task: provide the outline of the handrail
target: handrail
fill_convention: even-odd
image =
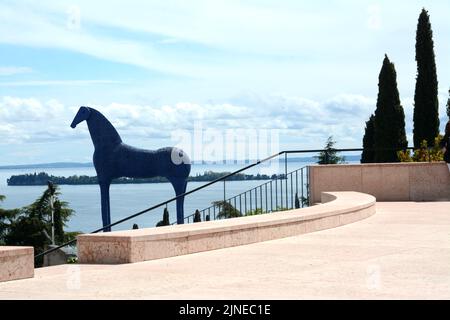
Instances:
[[[247,166],[216,179],[196,188],[179,195],[146,209],[129,216],[91,232],[89,234],[94,234],[117,225],[165,205],[178,199],[203,189],[218,182],[226,180],[227,178],[237,174],[268,161],[278,156],[296,153],[316,153],[329,151],[338,152],[352,152],[368,150],[371,151],[382,151],[405,150],[414,150],[413,146],[404,148],[394,149],[391,148],[371,149],[356,148],[336,149],[325,150],[323,149],[311,150],[285,150],[272,155]],[[65,243],[35,255],[35,259],[72,244],[78,240],[74,239]]]
[[[229,202],[236,199],[241,196],[251,192],[256,191],[259,187],[260,189],[264,186],[266,186],[279,179],[282,180],[288,179],[288,176],[291,175],[291,179],[293,174],[299,172],[303,173],[303,171],[308,167],[304,166],[306,167],[299,168],[290,172],[286,173],[278,174],[273,174],[269,180],[263,183],[245,191],[238,194],[222,201],[227,202]],[[214,204],[210,206],[201,210],[199,210],[200,213],[204,213],[206,211],[211,209],[212,208],[219,207],[220,209],[220,205],[216,205]],[[195,216],[195,213],[194,213],[184,217],[184,220],[189,222],[189,220]],[[175,221],[172,225],[176,224],[176,222]],[[275,176],[275,178],[272,177]]]

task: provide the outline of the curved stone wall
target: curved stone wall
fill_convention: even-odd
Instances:
[[[254,216],[182,225],[95,234],[78,235],[78,254],[80,263],[106,264],[131,263],[230,247],[287,237],[337,227],[366,218],[375,213],[375,206],[376,200],[373,196],[356,192],[322,192],[322,204],[311,207]]]

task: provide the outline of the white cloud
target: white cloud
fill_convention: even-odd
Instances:
[[[10,76],[20,74],[32,73],[34,69],[27,67],[7,66],[3,66],[2,68],[0,65],[0,76]]]
[[[200,104],[185,102],[159,106],[113,103],[105,106],[89,105],[103,113],[116,127],[125,140],[130,139],[169,138],[172,130],[183,129],[192,130],[195,124],[200,122],[203,127],[221,130],[231,129],[281,129],[290,136],[302,136],[300,144],[311,139],[317,144],[317,138],[324,139],[329,135],[334,135],[337,139],[351,135],[354,145],[358,145],[366,119],[374,107],[374,102],[370,99],[357,95],[340,95],[322,102],[295,97],[279,96],[245,97],[232,103]],[[66,139],[86,139],[88,135],[87,130],[71,130],[69,126],[78,108],[74,106],[66,106],[56,100],[41,101],[35,98],[2,97],[0,101],[0,120],[3,136],[23,142],[60,141]]]
[[[375,109],[375,99],[353,94],[341,94],[322,101],[317,101],[294,96],[274,95],[259,96],[255,95],[238,97],[231,103],[200,104],[188,102],[182,102],[169,105],[146,105],[113,103],[103,106],[87,104],[103,113],[115,126],[125,142],[132,140],[136,145],[147,146],[151,143],[155,148],[165,146],[169,140],[172,132],[179,129],[192,130],[196,124],[200,123],[204,129],[214,129],[224,131],[228,129],[280,129],[281,147],[287,146],[304,149],[316,149],[321,147],[328,136],[332,135],[341,147],[361,147],[366,122]],[[55,99],[43,101],[35,98],[1,97],[0,102],[0,133],[2,137],[0,144],[11,143],[35,143],[50,142],[56,146],[83,140],[85,145],[90,146],[88,129],[83,124],[74,131],[69,126],[78,109],[78,106],[67,106]],[[406,128],[409,141],[412,142],[412,98],[404,98],[402,102],[405,112]],[[446,123],[445,106],[447,96],[441,93],[440,102],[441,130]]]

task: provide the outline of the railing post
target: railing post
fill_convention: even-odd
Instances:
[[[303,199],[304,197],[304,182],[303,177],[304,173],[303,172],[304,168],[302,168],[301,171],[301,206],[303,209],[304,205]]]
[[[287,170],[287,153],[285,153],[285,179],[286,195],[286,209],[290,208],[289,207],[288,196],[288,183],[287,179],[288,181]]]
[[[241,213],[242,215],[242,198],[241,197],[242,193],[240,194],[239,195],[239,206],[240,210],[239,210]]]
[[[280,185],[280,209],[284,208],[283,207],[283,181],[282,176],[281,174]]]
[[[263,210],[263,201],[262,190],[262,186],[260,186],[260,199],[261,213],[265,212]]]
[[[290,179],[291,195],[291,209],[295,208],[294,207],[294,203],[293,188],[293,180],[292,171],[290,174]]]
[[[256,212],[258,208],[257,207],[258,203],[257,198],[257,188],[255,187],[254,191],[255,189],[255,212]]]
[[[247,192],[247,190],[244,194],[244,198],[245,212],[247,215],[247,195],[246,197]]]
[[[271,212],[273,212],[273,192],[272,179],[270,182],[270,198],[271,208]]]
[[[223,201],[226,202],[226,179],[224,179],[223,182],[224,182],[223,187]]]
[[[265,198],[266,212],[270,211],[268,209],[267,191],[267,182],[265,185]]]

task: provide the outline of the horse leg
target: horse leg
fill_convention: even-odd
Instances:
[[[169,181],[171,182],[177,196],[182,194],[185,193],[186,189],[187,183],[184,178],[180,178],[176,177],[178,178],[170,178]],[[184,195],[183,197],[177,198],[176,202],[177,212],[177,224],[184,224]]]
[[[111,224],[110,209],[110,201],[109,194],[110,184],[108,183],[102,183],[100,184],[101,194],[101,205],[102,217],[103,227],[107,226],[107,225]],[[103,232],[110,232],[112,228],[108,227],[103,230]]]

